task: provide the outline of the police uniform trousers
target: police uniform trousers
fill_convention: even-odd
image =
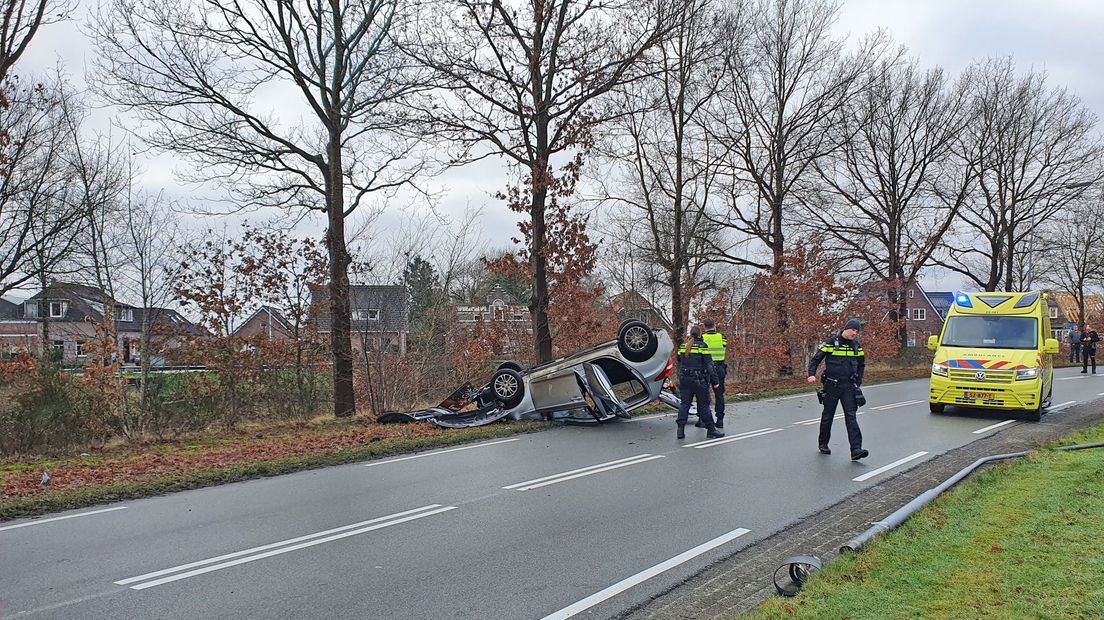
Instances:
[[[718,377],[718,387],[714,389],[715,401],[715,413],[716,421],[720,422],[723,421],[725,414],[725,402],[724,398],[725,386],[725,382],[727,371],[727,363],[714,361],[714,367]]]
[[[681,402],[677,419],[677,424],[682,425],[686,424],[692,400],[697,399],[697,414],[700,421],[708,428],[712,428],[714,423],[710,407],[710,397],[711,387],[705,374],[680,374],[679,382]]]
[[[855,384],[849,380],[833,381],[829,380],[824,382],[824,406],[820,424],[819,445],[825,445],[829,443],[833,421],[838,403],[842,403],[844,414],[844,419],[851,451],[854,452],[862,448],[862,436],[857,421],[857,406],[855,398]]]

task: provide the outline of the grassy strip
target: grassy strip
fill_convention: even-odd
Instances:
[[[896,531],[872,542],[863,553],[845,556],[814,575],[800,595],[793,599],[772,598],[748,618],[956,619],[961,618],[1096,618],[1104,616],[1104,589],[1098,584],[1104,568],[1104,538],[1099,533],[1099,516],[1104,513],[1104,490],[1099,483],[1104,470],[1104,448],[1068,453],[1044,450],[1025,459],[989,469],[933,502]],[[1065,440],[1067,444],[1104,441],[1104,425]]]
[[[339,448],[333,451],[203,470],[184,471],[137,481],[65,490],[41,496],[0,501],[0,521],[58,511],[85,507],[96,504],[131,499],[261,477],[278,475],[316,468],[370,460],[447,446],[468,443],[547,429],[553,425],[545,422],[531,421],[506,424],[498,424],[412,439],[387,439],[356,448]]]

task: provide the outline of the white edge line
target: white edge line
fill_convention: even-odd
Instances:
[[[865,386],[863,389],[870,389],[889,386],[898,385],[904,383],[903,381],[896,381],[894,382],[882,383]]]
[[[652,455],[646,453],[611,461],[555,474],[502,487],[504,489],[512,489],[523,486],[577,473],[592,470],[627,461],[629,461]]]
[[[701,449],[708,448],[745,439],[753,438],[774,433],[783,431],[785,429],[771,429],[756,434],[746,435],[729,438],[724,438],[714,441],[713,443],[695,446],[695,449]]]
[[[464,450],[479,448],[516,441],[520,441],[520,438],[509,439],[454,448],[450,449],[442,450],[382,461],[363,464],[365,467],[369,467],[430,456]]]
[[[1088,378],[1087,374],[1086,376],[1080,376],[1066,377],[1056,378],[1054,379],[1058,381],[1073,380],[1079,380]]]
[[[289,547],[285,547],[211,566],[131,586],[132,590],[140,590],[235,566],[308,547],[317,545],[383,528],[453,510],[456,506],[446,506],[427,512],[421,513],[355,530],[345,532],[324,538],[308,541]]]
[[[905,457],[894,462],[852,479],[853,481],[860,482],[867,480],[873,477],[904,464],[928,454],[926,451],[921,451],[912,455]]]
[[[388,520],[439,507],[439,503],[402,512],[323,531],[240,551],[182,565],[121,580],[114,582],[118,585],[125,585],[196,567],[210,564],[274,548],[292,544],[311,539]]]
[[[70,515],[34,520],[18,524],[0,527],[0,531],[15,529],[30,526],[51,522],[87,516],[126,509],[126,506],[120,506]]]
[[[793,425],[810,425],[817,424],[821,421],[821,417],[806,420],[793,423]],[[838,414],[833,417],[834,420],[844,419],[845,414]],[[863,415],[867,412],[864,411],[857,411],[855,416]]]
[[[600,469],[578,473],[570,476],[558,478],[522,487],[515,489],[518,491],[525,491],[563,482],[578,478],[587,476],[628,466],[635,465],[665,457],[662,455],[652,455],[632,461],[625,462]]]
[[[1104,393],[1099,393],[1098,396],[1104,396]]]
[[[542,620],[566,620],[639,584],[695,558],[711,550],[748,533],[749,529],[739,528],[728,533],[702,544],[663,562],[629,577],[571,605],[546,616]]]
[[[972,434],[981,434],[988,431],[1016,422],[1018,420],[1010,419],[973,431]]]
[[[1057,411],[1073,405],[1079,401],[1068,401],[1051,407],[1048,407],[1046,411],[1051,412]]]
[[[698,442],[683,445],[682,448],[691,448],[710,444],[737,437],[749,436],[761,433],[765,431],[775,430],[770,427],[745,432],[719,439],[710,439]]]
[[[909,405],[918,404],[925,401],[919,400],[911,400],[907,401],[874,407],[871,409],[878,410],[885,410]]]

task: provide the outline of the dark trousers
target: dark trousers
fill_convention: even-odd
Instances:
[[[714,389],[715,403],[715,409],[716,419],[718,422],[723,420],[725,415],[725,402],[724,398],[725,388],[725,380],[727,372],[727,365],[722,362],[714,362],[714,366],[719,380],[718,387]]]
[[[1081,361],[1081,343],[1072,343],[1071,345],[1069,362]]]
[[[1083,351],[1083,372],[1088,370],[1091,361],[1092,372],[1096,374],[1096,360],[1095,358],[1096,352],[1095,348],[1085,348]]]
[[[678,425],[686,425],[692,400],[697,399],[697,414],[699,419],[707,428],[712,429],[715,425],[710,408],[710,397],[711,387],[705,378],[681,376],[679,382],[681,402],[677,420]]]
[[[856,418],[857,407],[855,399],[855,384],[845,380],[837,382],[826,381],[824,387],[825,391],[818,443],[825,446],[829,443],[833,421],[838,403],[842,403],[844,414],[844,419],[851,451],[856,451],[862,448],[862,436]]]

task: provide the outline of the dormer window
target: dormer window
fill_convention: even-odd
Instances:
[[[68,304],[64,301],[49,301],[49,314],[50,318],[63,318],[66,314]]]
[[[122,322],[133,322],[134,318],[133,309],[131,308],[117,307],[115,311],[115,317],[117,321]]]
[[[374,321],[379,320],[380,310],[378,309],[358,309],[353,311],[353,319],[361,321]]]

